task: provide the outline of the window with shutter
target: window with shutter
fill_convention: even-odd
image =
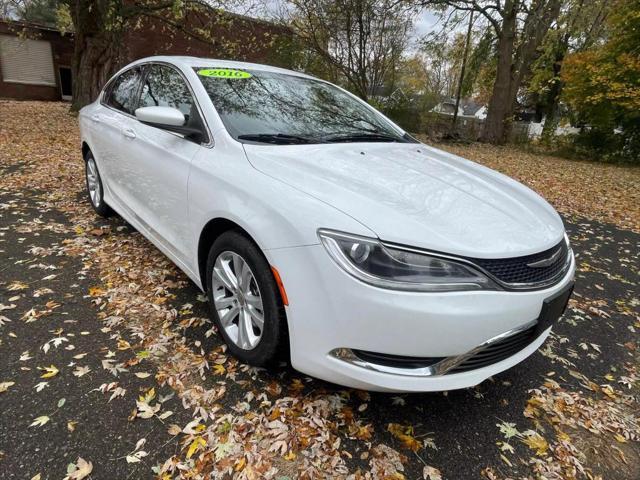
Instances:
[[[0,64],[2,71],[3,82],[9,82],[38,85],[56,86],[55,76],[52,53],[50,42],[39,40],[27,39],[6,35],[0,35]]]

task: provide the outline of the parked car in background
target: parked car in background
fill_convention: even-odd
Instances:
[[[230,352],[244,362],[263,367],[285,357],[301,372],[343,385],[383,391],[431,391],[470,387],[520,362],[537,350],[566,306],[572,290],[575,262],[560,216],[540,196],[510,178],[469,161],[422,144],[364,102],[339,87],[301,73],[255,64],[185,57],[151,57],[127,65],[110,80],[96,101],[79,112],[89,198],[98,215],[108,215],[114,209],[176,263],[208,296],[214,321]]]

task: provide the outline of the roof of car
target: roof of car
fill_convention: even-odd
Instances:
[[[176,64],[180,64],[186,67],[216,67],[242,69],[258,70],[274,72],[310,78],[315,78],[303,73],[277,67],[254,63],[235,61],[216,59],[205,58],[189,56],[153,56],[141,59],[134,63],[140,63],[152,61],[163,61]]]

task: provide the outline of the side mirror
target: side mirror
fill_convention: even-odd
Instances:
[[[161,129],[181,134],[187,139],[200,143],[204,138],[203,131],[199,128],[185,125],[186,121],[184,114],[177,109],[172,107],[160,106],[150,106],[148,107],[141,107],[135,110],[135,116],[142,123]]]
[[[148,107],[142,107],[135,110],[135,115],[141,122],[154,125],[154,124],[168,126],[184,126],[185,122],[185,117],[178,109],[164,106],[150,106]]]

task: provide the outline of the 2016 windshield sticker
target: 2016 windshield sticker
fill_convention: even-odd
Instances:
[[[201,69],[197,71],[198,75],[209,77],[231,79],[243,79],[250,78],[253,76],[249,73],[244,71],[232,69],[220,68],[215,68],[213,69]]]

